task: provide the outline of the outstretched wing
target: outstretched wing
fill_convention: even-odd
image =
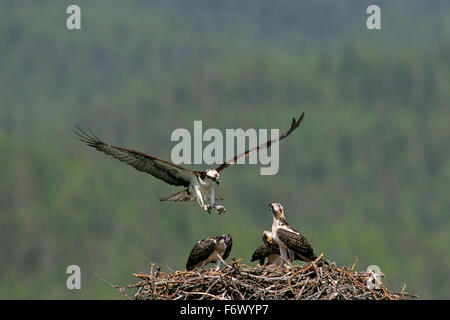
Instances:
[[[272,254],[280,254],[279,247],[269,246],[265,244],[263,244],[255,250],[251,258],[251,262],[253,262],[259,259],[260,265],[263,265],[264,263],[265,258]]]
[[[216,244],[213,238],[209,238],[209,239],[202,240],[196,243],[192,249],[189,256],[188,260],[186,264],[186,270],[189,271],[194,269],[197,264],[207,259],[213,252],[216,247]]]
[[[90,134],[87,133],[78,127],[76,127],[75,134],[79,137],[81,141],[92,147],[121,161],[130,165],[140,171],[148,173],[159,179],[164,181],[169,184],[177,186],[181,185],[186,187],[190,185],[190,180],[193,174],[197,175],[197,172],[187,169],[181,167],[168,161],[158,158],[154,156],[137,151],[114,146],[108,144],[99,139],[96,135],[89,130]]]
[[[259,260],[260,264],[261,266],[262,264],[263,266],[265,257],[269,254],[268,251],[269,248],[263,244],[254,251],[251,258],[251,262],[253,262],[257,260]]]
[[[292,131],[293,131],[299,126],[302,121],[304,117],[304,111],[299,118],[300,119],[296,120],[293,117],[292,123],[290,129],[279,136],[278,137],[268,141],[254,148],[250,149],[239,155],[238,155],[231,160],[229,160],[219,166],[215,171],[220,172],[224,169],[234,164],[240,159],[246,157],[255,152],[257,152],[260,150],[265,149],[270,147],[272,143],[277,142],[281,140],[290,135]]]
[[[315,254],[313,249],[306,238],[301,234],[296,232],[292,232],[282,228],[279,228],[276,232],[278,238],[282,242],[291,250],[295,253],[295,258],[299,260],[308,261],[308,262],[313,261],[317,258]]]

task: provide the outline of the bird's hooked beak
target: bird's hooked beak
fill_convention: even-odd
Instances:
[[[232,239],[231,235],[226,235],[224,240],[226,245],[226,246],[230,245],[231,241],[232,243]]]
[[[279,203],[270,203],[269,205],[269,209],[272,213],[275,218],[280,220],[282,221],[286,221],[284,214],[284,210],[281,204]]]
[[[273,203],[269,203],[268,208],[269,206],[269,211],[274,215],[275,215],[275,211],[273,205]]]

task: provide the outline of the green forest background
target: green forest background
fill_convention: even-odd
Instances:
[[[450,167],[450,1],[237,1],[0,1],[0,299],[120,299],[124,297],[94,275],[121,286],[134,282],[133,272],[149,272],[150,263],[181,270],[195,241],[211,236],[231,232],[234,244],[231,255],[250,265],[251,252],[262,243],[262,231],[270,228],[272,219],[266,205],[273,200],[283,203],[289,223],[306,235],[317,252],[338,265],[352,265],[356,258],[358,271],[376,263],[387,276],[383,284],[398,291],[406,283],[408,291],[424,298],[450,298],[450,199],[449,195]],[[179,128],[193,129],[193,120],[203,120],[203,128],[288,128],[292,117],[304,111],[307,115],[299,130],[280,144],[280,171],[275,176],[260,176],[258,165],[238,165],[226,170],[217,191],[229,211],[223,216],[204,214],[196,204],[160,203],[158,198],[179,190],[81,144],[72,132],[74,124],[90,129],[108,142],[170,159],[172,130]],[[81,31],[66,30],[66,7],[72,3],[81,6]],[[66,289],[66,267],[73,264],[81,266],[82,290]],[[368,4],[380,5],[382,30],[371,31],[366,28]]]

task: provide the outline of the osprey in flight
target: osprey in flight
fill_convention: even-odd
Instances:
[[[232,236],[228,234],[223,234],[225,235],[205,239],[200,241],[195,244],[190,253],[188,260],[186,264],[186,270],[189,271],[199,267],[202,267],[210,263],[216,263],[216,271],[219,270],[221,262],[226,263],[224,260],[228,258],[232,247]]]
[[[280,249],[281,260],[281,266],[283,266],[285,260],[291,262],[298,257],[300,260],[310,262],[317,259],[313,249],[306,238],[301,233],[290,226],[285,219],[283,207],[280,203],[270,203],[269,208],[273,215],[272,234],[274,240],[278,245]]]
[[[145,153],[108,144],[99,139],[92,131],[88,133],[77,127],[74,133],[78,135],[81,141],[92,147],[121,161],[130,165],[140,171],[148,173],[172,185],[186,187],[183,191],[177,193],[166,197],[160,198],[160,201],[192,201],[196,200],[202,208],[210,213],[212,208],[216,208],[218,215],[227,210],[222,206],[215,204],[215,200],[222,200],[215,196],[214,189],[215,184],[219,185],[219,173],[226,168],[230,167],[240,159],[248,156],[254,152],[270,147],[272,143],[277,142],[288,136],[299,126],[303,119],[304,114],[303,112],[298,120],[293,119],[290,129],[279,136],[247,151],[222,164],[215,169],[207,169],[203,171],[195,171],[187,169],[173,163]],[[210,200],[211,205],[205,204],[206,200]]]
[[[253,254],[251,260],[251,262],[258,260],[262,267],[266,258],[268,258],[266,266],[272,264],[277,265],[281,265],[280,251],[280,247],[275,241],[270,231],[263,231],[263,240],[264,244],[257,248]],[[302,257],[295,252],[293,260],[297,260],[304,261]]]

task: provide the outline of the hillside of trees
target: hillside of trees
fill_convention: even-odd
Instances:
[[[365,26],[367,1],[278,1],[120,1],[76,0],[81,9],[83,29],[70,31],[66,27],[68,1],[5,1],[0,3],[0,283],[0,299],[118,299],[122,296],[96,277],[95,273],[119,285],[131,282],[133,272],[148,272],[152,261],[164,268],[183,269],[191,247],[200,239],[225,233],[233,234],[232,256],[249,265],[252,252],[262,243],[262,231],[271,229],[272,219],[267,204],[273,201],[283,203],[289,223],[308,237],[316,252],[339,265],[352,265],[356,257],[358,271],[377,264],[389,277],[382,282],[397,291],[406,283],[406,290],[426,298],[450,298],[450,263],[450,160],[450,3],[446,1],[376,1],[382,9],[382,30],[370,31]],[[72,132],[74,125],[92,129],[99,137],[112,144],[146,152],[168,160],[174,145],[169,136],[177,128],[193,129],[194,120],[203,120],[203,128],[271,128],[288,129],[291,119],[305,111],[305,118],[300,128],[280,143],[280,170],[275,176],[260,176],[259,165],[237,165],[224,171],[217,191],[228,211],[222,215],[204,213],[196,203],[164,203],[157,199],[179,190],[83,145]],[[66,267],[78,264],[82,277],[81,291],[66,289]],[[196,170],[205,166],[185,165]]]

